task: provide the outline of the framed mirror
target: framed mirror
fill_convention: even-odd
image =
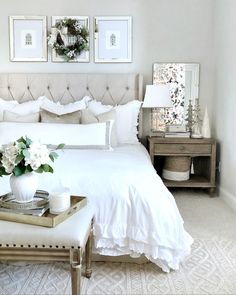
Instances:
[[[163,84],[170,83],[171,98],[173,103],[173,108],[162,108],[158,110],[160,113],[161,117],[163,117],[166,125],[185,125],[186,112],[190,98],[193,104],[195,99],[199,97],[199,64],[195,63],[153,63],[153,84]]]

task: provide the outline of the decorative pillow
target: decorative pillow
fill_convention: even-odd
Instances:
[[[110,144],[110,137],[113,121],[108,121],[103,123],[87,124],[61,124],[47,123],[20,123],[4,122],[0,122],[0,145],[7,144],[14,141],[22,136],[27,136],[35,141],[40,141],[41,143],[57,147],[58,143],[66,143],[66,148],[87,149],[111,149]]]
[[[41,109],[48,111],[57,115],[62,115],[70,113],[87,108],[88,104],[88,102],[91,98],[87,96],[82,99],[82,100],[67,104],[63,105],[58,102],[59,103],[54,103],[54,102],[47,99],[43,101],[42,106],[41,104]]]
[[[99,122],[114,121],[111,132],[111,143],[112,147],[117,146],[116,126],[116,111],[114,110],[109,111],[104,113],[102,113],[96,116],[88,109],[84,109],[86,110],[82,110],[82,114],[81,123],[84,124],[98,123]]]
[[[34,113],[25,115],[20,115],[16,113],[9,111],[5,110],[3,113],[3,121],[6,122],[21,122],[30,123],[39,122],[39,112]]]
[[[46,123],[60,123],[73,124],[77,124],[81,123],[81,111],[77,111],[70,113],[62,115],[58,115],[42,109],[40,112],[40,114],[41,122]]]
[[[111,105],[105,105],[100,102],[101,101],[92,100],[88,102],[88,109],[95,115],[99,115],[99,114],[107,112],[113,109],[113,106]]]
[[[137,100],[133,100],[123,105],[119,105],[115,107],[116,113],[116,128],[117,140],[119,144],[139,144],[139,142],[137,136],[138,131],[137,130],[139,113],[142,102],[141,102]]]
[[[42,104],[46,99],[47,98],[41,97],[39,99],[25,102],[18,104],[17,104],[10,110],[13,112],[19,115],[26,115],[39,112]]]
[[[104,105],[100,102],[94,100],[89,102],[88,108],[95,116],[113,109],[116,111],[116,119],[115,124],[117,140],[118,144],[138,144],[139,142],[137,137],[137,133],[138,119],[140,109],[142,102],[135,100],[131,101],[126,104],[113,107],[110,105]]]
[[[8,101],[0,98],[0,121],[4,120],[3,119],[3,114],[4,110],[11,110],[19,103],[16,101],[12,101],[14,100]]]

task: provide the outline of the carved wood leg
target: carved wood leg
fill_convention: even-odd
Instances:
[[[82,250],[80,249],[76,250],[72,249],[70,251],[70,256],[71,274],[71,279],[72,291],[72,295],[80,295],[81,276],[81,270],[82,254]]]
[[[215,188],[210,188],[209,191],[210,197],[215,197]]]
[[[88,240],[86,244],[85,255],[86,265],[86,269],[85,274],[87,278],[90,278],[92,273],[92,230],[91,228],[90,234]]]
[[[72,291],[72,295],[80,295],[80,288],[81,272],[81,265],[73,265],[72,263],[71,268],[71,279]]]

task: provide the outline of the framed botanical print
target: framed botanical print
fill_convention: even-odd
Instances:
[[[9,16],[10,40],[10,61],[47,61],[47,20],[46,16]]]
[[[52,62],[89,62],[90,56],[90,47],[89,24],[89,16],[52,16],[52,28],[51,33],[49,37],[48,43],[52,50]]]
[[[119,63],[132,62],[132,16],[104,16],[102,17],[95,17],[94,22],[94,48],[95,62],[100,63]]]

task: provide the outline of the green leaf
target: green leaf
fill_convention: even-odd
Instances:
[[[51,152],[50,155],[51,156],[55,159],[59,158],[58,157],[58,154],[55,152]]]
[[[19,148],[22,150],[26,148],[26,145],[22,142],[18,142],[17,147],[18,145],[18,149]]]
[[[50,158],[53,163],[54,161],[54,157],[50,154],[49,153],[49,158]]]
[[[39,173],[43,173],[44,171],[41,165],[35,172]]]
[[[29,147],[31,145],[32,141],[30,138],[26,137],[26,145]]]
[[[21,162],[24,158],[24,155],[21,154],[17,155],[17,156],[15,160],[16,165],[17,164]]]
[[[28,149],[24,149],[23,151],[22,149],[22,152],[24,156],[24,157],[28,158],[30,154],[29,153]]]
[[[13,171],[13,173],[15,176],[19,176],[23,174],[24,174],[25,170],[24,168],[17,166],[16,166]]]
[[[33,171],[33,170],[30,165],[27,165],[25,168],[25,173],[28,173]]]
[[[56,148],[56,150],[61,149],[62,149],[66,146],[64,145],[66,144],[63,143],[59,144]]]

